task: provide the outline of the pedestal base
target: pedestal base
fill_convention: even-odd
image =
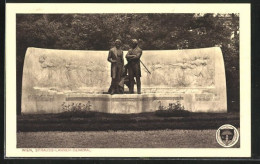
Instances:
[[[63,94],[47,95],[33,96],[33,99],[26,99],[27,103],[22,105],[28,104],[27,106],[23,106],[23,113],[58,113],[75,108],[89,109],[90,111],[94,111],[108,113],[117,113],[128,114],[132,113],[153,112],[161,108],[167,108],[170,104],[179,102],[184,108],[186,110],[193,112],[228,112],[224,105],[219,102],[217,97],[212,94],[147,94],[117,94],[113,95],[107,94],[90,94],[74,93],[69,95]]]

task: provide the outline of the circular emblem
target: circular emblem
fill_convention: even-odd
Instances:
[[[219,144],[224,147],[231,147],[233,146],[238,142],[239,136],[238,130],[233,126],[229,124],[224,124],[226,125],[223,125],[217,130],[216,135],[216,139]]]

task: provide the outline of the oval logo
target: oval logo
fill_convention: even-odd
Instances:
[[[238,142],[239,136],[238,130],[233,126],[229,124],[224,124],[226,125],[223,125],[217,130],[216,135],[216,139],[219,144],[224,147],[231,147],[233,146]]]

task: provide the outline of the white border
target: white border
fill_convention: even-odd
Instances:
[[[6,157],[250,157],[251,155],[251,88],[250,53],[251,55],[250,44],[251,34],[250,30],[251,26],[250,17],[250,4],[187,4],[102,4],[54,4],[23,4],[7,3],[6,6],[6,85],[6,141]],[[17,139],[16,138],[16,65],[16,14],[19,13],[239,13],[240,15],[240,137],[240,148],[169,148],[159,149],[155,148],[151,149],[120,149],[98,149],[94,148],[88,149],[92,152],[72,152],[74,151],[64,152],[60,151],[56,152],[22,152],[22,150],[16,148]]]

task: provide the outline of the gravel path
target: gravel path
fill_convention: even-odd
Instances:
[[[156,130],[152,131],[98,131],[76,132],[54,132],[56,131],[48,132],[17,132],[17,147],[20,148],[190,148],[213,148],[222,147],[216,142],[215,135],[217,130]],[[235,147],[239,147],[239,142],[234,146]]]

